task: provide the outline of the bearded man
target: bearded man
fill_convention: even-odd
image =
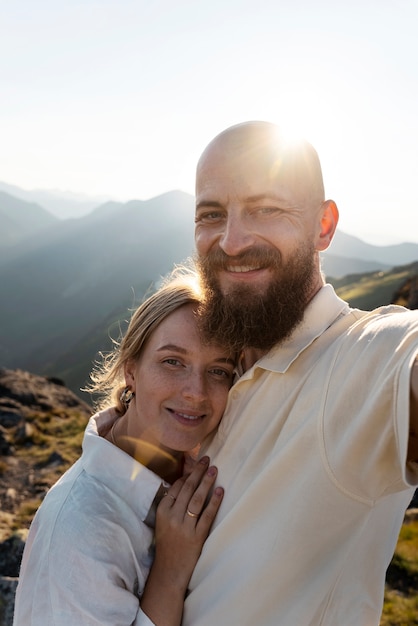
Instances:
[[[418,364],[418,312],[391,306],[368,312],[351,309],[323,279],[319,254],[330,245],[338,222],[336,202],[325,199],[320,163],[314,148],[306,142],[294,143],[286,140],[275,125],[265,122],[248,122],[226,129],[209,144],[198,162],[196,182],[196,245],[200,270],[208,295],[201,322],[206,334],[243,352],[238,379],[231,389],[227,408],[217,434],[202,447],[219,470],[219,482],[225,489],[224,500],[192,578],[183,617],[184,626],[377,626],[380,620],[386,569],[392,557],[406,508],[418,483]]]

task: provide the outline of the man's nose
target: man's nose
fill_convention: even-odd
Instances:
[[[255,244],[255,235],[253,230],[251,230],[243,217],[236,214],[230,214],[226,220],[225,227],[219,239],[219,247],[229,256],[237,256]]]

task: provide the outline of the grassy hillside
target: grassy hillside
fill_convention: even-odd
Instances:
[[[381,622],[381,626],[409,626],[418,625],[418,514],[414,511],[406,515],[404,523],[400,533],[395,554],[387,573],[385,599]]]
[[[414,508],[407,512],[399,537],[395,554],[387,573],[384,606],[380,626],[411,626],[418,625],[418,513]],[[348,302],[353,307],[367,310],[393,303],[408,307],[411,302],[411,284],[418,279],[418,261],[409,265],[398,267],[386,272],[374,272],[363,274],[346,276],[340,279],[326,278],[332,284],[340,297]]]
[[[401,302],[397,301],[396,294],[409,278],[418,277],[418,261],[408,265],[397,267],[385,272],[380,271],[362,274],[349,275],[339,279],[335,279],[332,277],[327,277],[327,281],[332,284],[341,298],[349,303],[352,307],[367,310],[371,310],[377,307],[386,305],[396,301],[405,306],[409,306],[406,301]]]
[[[20,498],[15,509],[0,512],[0,542],[14,535],[24,536],[36,510],[40,504],[47,489],[80,454],[82,436],[86,423],[86,415],[77,410],[59,408],[48,412],[37,411],[28,415],[26,419],[27,425],[25,437],[17,436],[13,441],[15,452],[14,460],[7,458],[0,462],[0,477],[2,482],[20,493],[25,492],[25,497]],[[384,609],[380,626],[409,626],[418,625],[418,515],[411,513],[406,516],[400,535],[395,555],[391,565],[388,569]],[[32,478],[28,488],[28,475]]]

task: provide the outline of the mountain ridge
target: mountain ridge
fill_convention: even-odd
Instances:
[[[58,219],[66,219],[74,217],[80,217],[88,213],[94,208],[110,199],[109,197],[103,195],[93,196],[69,191],[37,189],[28,190],[2,181],[0,181],[0,190],[1,190],[17,198],[30,203],[34,202],[42,206]]]
[[[10,236],[14,245],[6,244],[0,252],[0,262],[5,262],[33,249],[47,244],[49,238],[63,237],[65,232],[69,237],[71,232],[76,233],[82,225],[87,228],[106,219],[112,219],[117,211],[123,212],[133,207],[138,208],[142,205],[145,209],[152,210],[155,204],[173,202],[178,209],[183,205],[184,210],[180,212],[180,217],[187,225],[193,214],[192,204],[194,196],[182,191],[174,190],[159,195],[148,200],[133,200],[123,203],[110,200],[94,208],[81,217],[59,220],[41,206],[14,198],[4,192],[0,192],[0,217],[3,223],[1,245],[9,235],[9,230],[15,231]],[[409,242],[380,246],[369,244],[354,236],[337,229],[330,248],[322,254],[324,274],[338,277],[350,273],[387,269],[396,265],[412,262],[418,258],[418,243]],[[3,204],[6,197],[14,204],[15,209],[13,213]],[[27,220],[29,208],[33,214],[28,227]],[[9,224],[13,217],[13,225]],[[21,241],[15,241],[18,236]],[[37,238],[32,237],[36,232]],[[7,216],[9,223],[5,221]],[[25,214],[26,220],[22,219]]]
[[[20,226],[21,240],[11,245],[2,247],[0,255],[0,289],[4,296],[0,310],[0,365],[28,370],[38,374],[60,376],[77,393],[86,384],[91,366],[98,351],[112,348],[108,328],[116,330],[143,298],[174,265],[184,263],[194,252],[194,196],[178,190],[162,194],[149,200],[132,200],[126,203],[109,201],[82,217],[60,220],[52,216],[40,224],[37,232],[24,227],[24,221],[37,222],[37,216],[45,216],[45,209],[35,204],[18,201],[12,214],[15,229]],[[329,282],[336,282],[343,276],[388,272],[392,268],[418,260],[418,245],[371,246],[352,236],[337,232],[329,250],[321,255],[323,270]],[[11,214],[2,208],[0,194],[0,217]],[[351,250],[364,256],[356,259]],[[4,219],[3,230],[8,228]]]

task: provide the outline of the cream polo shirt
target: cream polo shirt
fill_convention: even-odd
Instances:
[[[204,449],[219,470],[219,484],[225,486],[225,497],[190,583],[183,624],[187,626],[378,626],[382,607],[385,573],[393,553],[404,514],[418,480],[417,465],[406,463],[408,424],[410,369],[418,349],[418,312],[391,306],[370,313],[350,309],[335,293],[330,284],[323,287],[308,306],[303,322],[288,340],[256,363],[231,389],[227,408],[217,434]]]
[[[33,521],[25,547],[16,598],[14,626],[149,626],[153,624],[141,610],[139,596],[142,591],[152,560],[153,529],[144,523],[161,483],[160,478],[99,435],[98,431],[112,423],[116,417],[112,409],[92,416],[85,431],[82,456],[49,491]]]

